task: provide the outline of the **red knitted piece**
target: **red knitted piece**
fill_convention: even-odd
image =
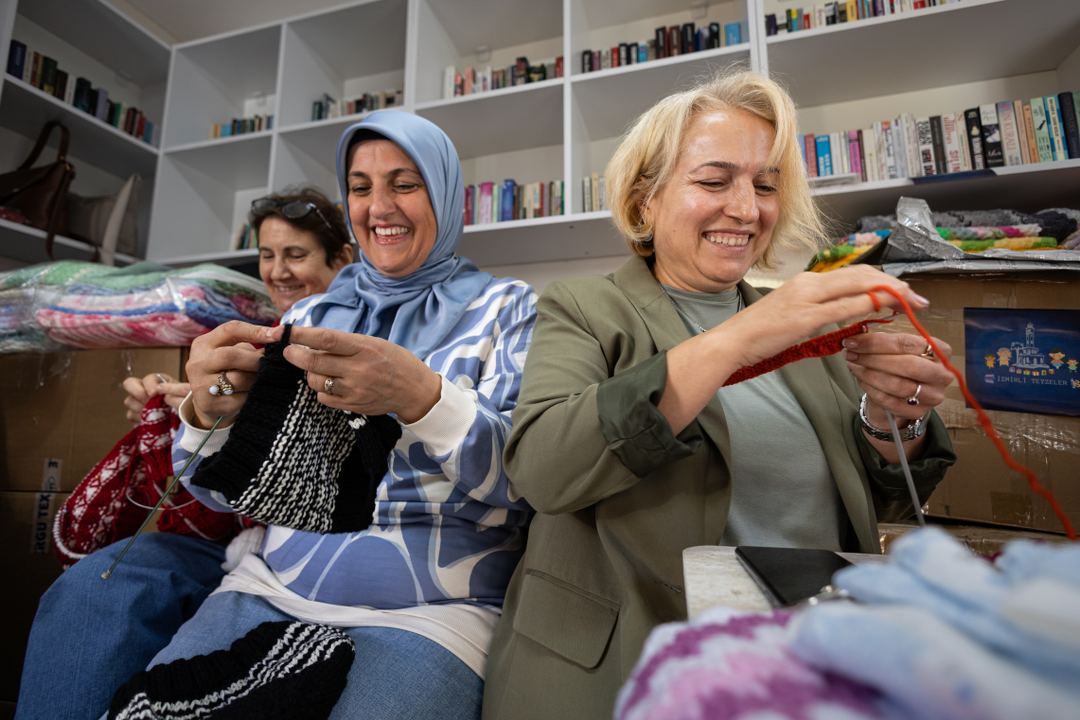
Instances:
[[[149,512],[146,508],[154,505],[165,490],[172,472],[171,447],[179,419],[162,397],[154,397],[145,405],[140,421],[80,483],[57,513],[53,529],[56,551],[64,568],[69,567],[86,555],[134,534]],[[233,514],[216,512],[197,502],[183,487],[172,499],[172,506],[162,513],[158,527],[159,531],[196,536],[212,540],[224,538],[236,527]]]
[[[840,330],[829,333],[791,347],[774,356],[748,367],[741,368],[730,376],[724,384],[724,387],[742,382],[772,371],[792,362],[807,358],[821,357],[837,353],[843,349],[842,340],[852,336],[868,332],[870,323],[891,323],[890,319],[860,321]]]

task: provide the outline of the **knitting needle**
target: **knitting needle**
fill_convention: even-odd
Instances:
[[[917,521],[921,527],[926,527],[926,523],[910,469],[908,464],[897,424],[895,418],[891,412],[886,410],[887,417],[892,435],[897,448],[901,465],[913,503],[915,509]]]
[[[188,459],[179,473],[177,473],[151,511],[116,559],[110,568],[101,575],[102,579],[109,579],[112,573],[137,537],[141,534],[151,519],[171,493],[176,484],[185,473],[190,465],[198,455],[206,442],[224,418],[220,416],[215,422],[199,444],[194,452]]]

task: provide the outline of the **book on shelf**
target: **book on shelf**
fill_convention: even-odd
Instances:
[[[945,146],[943,128],[942,116],[939,115],[928,118],[930,127],[932,151],[934,164],[934,175],[942,175],[948,173],[947,162],[947,152]]]
[[[1002,142],[1000,124],[997,111],[997,105],[993,102],[979,107],[983,144],[983,151],[987,168],[1001,167],[1005,165]]]
[[[1080,128],[1078,128],[1077,106],[1074,102],[1074,94],[1070,92],[1063,92],[1058,94],[1057,101],[1061,117],[1063,141],[1069,158],[1080,158]]]
[[[1019,144],[1020,162],[1016,164],[1025,164],[1030,162],[1030,153],[1029,138],[1027,132],[1027,122],[1023,107],[1023,102],[1016,100],[1011,103],[1013,107],[1012,110],[1016,125],[1017,135]]]
[[[819,173],[819,166],[817,157],[817,146],[816,137],[813,133],[805,135],[805,151],[808,174],[809,177],[817,177]]]
[[[1008,166],[1024,164],[1021,150],[1020,137],[1015,115],[1015,107],[1012,101],[997,102],[997,112],[1004,164]]]
[[[971,158],[971,170],[978,170],[987,168],[983,145],[983,133],[981,125],[981,116],[979,108],[973,108],[965,111],[964,113],[967,142]]]
[[[1049,133],[1054,161],[1062,160],[1068,157],[1064,141],[1064,135],[1062,131],[1062,117],[1058,105],[1058,98],[1052,94],[1043,98],[1048,122]]]
[[[563,57],[559,56],[533,65],[529,63],[527,57],[518,57],[512,65],[494,69],[490,65],[480,69],[468,67],[459,72],[455,66],[446,66],[443,71],[443,99],[476,94],[518,85],[523,85],[563,76]],[[582,53],[583,68],[600,62],[600,53],[587,50]]]
[[[1049,120],[1046,111],[1045,103],[1043,98],[1039,97],[1030,100],[1028,105],[1032,113],[1033,121],[1033,128],[1036,136],[1037,150],[1040,162],[1050,162],[1055,159],[1050,135]]]
[[[933,135],[929,116],[915,119],[918,157],[920,173],[924,176],[929,176],[938,174],[935,160]]]
[[[958,128],[958,116],[951,113],[947,113],[941,116],[942,136],[945,149],[945,172],[950,173],[960,172],[964,170],[964,165],[962,161],[961,138]],[[959,119],[962,121],[962,115]]]

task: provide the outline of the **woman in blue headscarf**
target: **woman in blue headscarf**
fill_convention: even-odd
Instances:
[[[337,149],[337,169],[349,227],[361,251],[360,262],[343,269],[325,294],[302,299],[281,320],[293,324],[286,360],[307,371],[308,382],[324,405],[367,415],[393,414],[403,430],[378,491],[373,524],[361,532],[322,535],[271,525],[256,552],[248,553],[153,662],[152,666],[224,649],[265,621],[298,620],[343,628],[353,641],[356,654],[345,690],[330,717],[479,717],[486,653],[508,582],[522,552],[531,509],[510,488],[501,460],[534,320],[535,293],[521,281],[494,278],[454,252],[463,235],[463,180],[456,152],[448,137],[431,122],[410,114],[382,110],[345,130]],[[195,341],[187,370],[193,391],[180,410],[183,423],[172,449],[177,470],[193,454],[215,419],[225,418],[199,453],[207,457],[220,448],[254,381],[263,344],[280,339],[282,330],[230,323]],[[193,494],[216,510],[231,511],[220,495],[191,484]],[[210,392],[221,386],[221,373],[235,391],[230,395]]]

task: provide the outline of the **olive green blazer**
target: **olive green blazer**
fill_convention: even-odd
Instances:
[[[677,438],[656,408],[666,379],[666,352],[690,336],[643,259],[635,257],[613,275],[571,279],[552,284],[539,300],[536,328],[504,458],[513,485],[536,509],[525,554],[515,571],[488,658],[483,715],[485,719],[611,718],[616,692],[631,672],[648,634],[658,623],[686,619],[681,557],[683,548],[719,543],[730,504],[730,441],[720,401],[716,397]],[[902,475],[883,463],[855,426],[860,391],[840,355],[790,364],[780,370],[817,433],[842,499],[849,550],[880,553],[876,520],[909,514],[912,508]],[[947,434],[936,416],[930,421],[931,449],[913,468],[925,498],[951,463]],[[755,288],[739,283],[745,303],[752,304],[763,297]]]

